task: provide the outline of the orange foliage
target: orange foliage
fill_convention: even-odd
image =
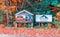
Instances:
[[[18,0],[19,3],[23,2],[21,1],[23,0]]]
[[[56,7],[49,7],[53,10],[51,10],[52,12],[56,11],[56,13],[59,9],[60,11],[60,8]]]
[[[12,6],[11,9],[12,12],[16,11],[16,7],[14,6]]]
[[[16,10],[16,6],[10,6],[9,12],[15,12]]]
[[[4,5],[3,6],[2,5],[0,9],[3,10],[7,7]]]
[[[14,3],[18,1],[14,0],[12,0],[13,3],[14,1]]]
[[[0,1],[0,5],[1,4],[4,2]]]

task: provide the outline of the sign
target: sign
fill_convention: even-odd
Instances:
[[[23,14],[25,15],[15,16],[17,17],[16,20],[18,22],[24,23],[25,22],[32,22],[33,20],[33,19],[32,15],[31,15]]]
[[[15,17],[17,22],[24,23],[29,23],[33,22],[33,14],[25,10],[22,11],[18,13],[17,13]]]
[[[36,22],[52,22],[52,15],[36,15]]]

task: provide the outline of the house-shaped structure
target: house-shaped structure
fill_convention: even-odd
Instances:
[[[33,21],[33,14],[25,10],[23,10],[15,14],[15,16],[16,22],[21,23],[32,23]]]

